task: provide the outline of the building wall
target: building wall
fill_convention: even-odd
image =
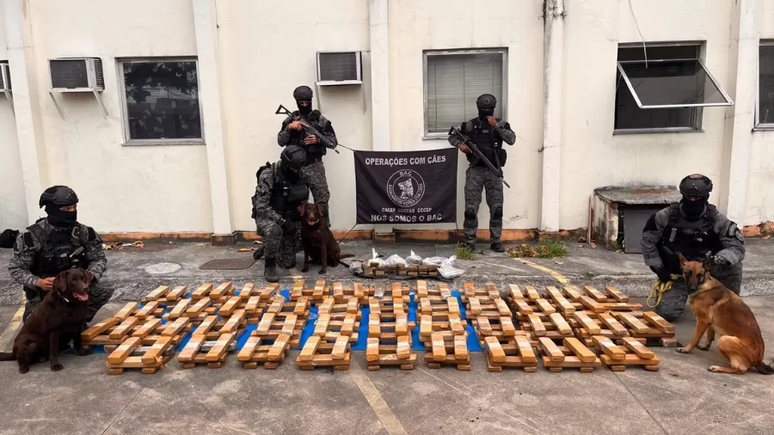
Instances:
[[[561,227],[568,229],[586,227],[589,196],[596,187],[628,184],[677,185],[685,175],[700,171],[718,183],[723,165],[725,108],[708,108],[703,111],[703,132],[613,135],[615,107],[617,44],[641,41],[629,4],[615,0],[568,0],[565,37],[564,110],[563,114],[564,126],[562,152]],[[646,42],[706,41],[705,63],[721,86],[728,87],[730,81],[728,59],[732,19],[731,8],[726,0],[650,0],[646,2],[634,0],[632,4]],[[715,192],[710,201],[717,203],[720,196]]]
[[[205,146],[124,146],[123,119],[120,94],[124,90],[117,75],[116,58],[197,55],[190,0],[139,0],[128,3],[120,0],[69,0],[61,2],[30,0],[30,10],[38,72],[45,141],[51,183],[69,185],[80,195],[79,219],[104,232],[138,231],[157,232],[213,231]],[[101,95],[108,112],[107,117],[92,94],[60,94],[55,96],[63,117],[46,89],[51,85],[46,60],[65,56],[97,56],[102,58],[106,89]]]
[[[227,157],[234,226],[236,230],[255,231],[255,224],[251,217],[251,199],[255,190],[257,169],[268,161],[277,162],[282,149],[276,141],[284,117],[274,114],[279,104],[296,111],[296,103],[291,94],[298,85],[307,85],[314,90],[314,108],[321,108],[324,115],[331,120],[340,143],[355,149],[371,150],[371,125],[368,53],[363,56],[365,85],[316,87],[316,53],[320,51],[369,51],[368,2],[357,0],[330,0],[323,2],[306,2],[302,8],[295,2],[276,2],[268,9],[265,3],[248,0],[231,0],[217,3],[221,57],[223,69],[228,144]],[[329,206],[334,229],[349,229],[355,222],[354,162],[350,151],[340,148],[340,154],[329,151],[324,160],[331,196]]]
[[[751,133],[753,135],[747,191],[747,213],[745,217],[745,224],[757,224],[761,222],[774,221],[774,192],[772,192],[774,184],[774,131],[756,131]],[[774,40],[774,0],[762,0],[762,13],[760,17],[760,39]]]
[[[542,9],[541,2],[514,2],[510,0],[425,0],[420,2],[409,0],[392,0],[390,10],[390,38],[392,134],[392,148],[396,150],[411,150],[444,148],[450,146],[446,140],[424,140],[424,103],[423,50],[434,50],[478,48],[508,48],[507,107],[506,119],[518,137],[515,144],[506,148],[509,153],[505,173],[511,189],[504,187],[505,195],[503,223],[505,228],[534,228],[539,225],[540,145],[542,140],[543,82]],[[458,223],[462,225],[464,206],[464,172],[468,162],[460,154],[458,176]],[[479,213],[480,228],[488,227],[489,213],[484,200]],[[454,228],[453,224],[433,227]]]
[[[125,146],[117,59],[135,57],[196,56],[197,45],[191,0],[146,1],[90,0],[28,0],[37,72],[45,151],[41,165],[51,183],[71,185],[80,194],[82,220],[104,232],[213,232],[212,210],[206,145],[166,146]],[[628,184],[677,184],[686,173],[703,172],[717,182],[712,201],[723,206],[731,144],[727,108],[704,109],[701,133],[613,135],[617,44],[641,42],[638,25],[645,41],[706,41],[705,64],[734,100],[736,66],[734,5],[726,0],[635,0],[629,1],[607,0],[565,0],[562,114],[560,228],[569,229],[587,226],[588,199],[595,187]],[[274,2],[268,8],[263,1],[231,0],[217,2],[220,88],[223,115],[229,203],[233,230],[254,231],[250,210],[257,168],[268,161],[277,161],[281,149],[275,141],[283,117],[273,114],[279,103],[294,110],[293,89],[302,83],[315,88],[315,104],[332,120],[341,144],[364,150],[372,150],[369,1],[357,0]],[[540,227],[544,91],[542,1],[501,0],[389,0],[390,117],[392,150],[417,150],[449,147],[446,140],[424,139],[424,49],[507,48],[507,118],[517,135],[505,172],[512,189],[505,189],[504,228],[516,229]],[[0,154],[0,171],[10,181],[0,184],[0,226],[22,226],[27,220],[13,115],[7,102],[0,97]],[[56,94],[54,102],[48,92],[47,59],[63,56],[99,56],[103,60],[106,89],[101,94],[107,117],[91,94]],[[774,196],[767,193],[774,184],[773,132],[753,132],[746,212],[741,225],[774,219]],[[331,191],[331,212],[334,229],[347,230],[355,223],[354,166],[348,149],[324,157]],[[363,50],[363,86],[316,87],[316,51]],[[774,0],[761,0],[760,37],[774,39]],[[458,170],[458,219],[462,223],[465,160],[461,155]],[[486,228],[489,213],[484,202],[479,213],[480,228]],[[0,60],[6,51],[5,32],[0,19]],[[455,228],[446,223],[420,229]]]
[[[12,107],[12,101],[7,99],[4,94],[0,94],[0,157],[0,174],[2,174],[2,181],[0,187],[0,232],[6,228],[19,229],[24,228],[27,224],[27,217],[18,144],[16,134],[15,119]],[[5,26],[3,18],[2,4],[0,4],[0,60],[8,60]]]

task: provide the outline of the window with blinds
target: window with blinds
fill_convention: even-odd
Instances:
[[[425,113],[426,135],[441,133],[446,134],[451,126],[458,126],[462,123],[477,116],[476,100],[481,94],[490,93],[498,99],[494,117],[501,118],[505,106],[504,89],[504,70],[506,54],[504,50],[468,52],[461,51],[425,52],[425,98],[426,102]]]

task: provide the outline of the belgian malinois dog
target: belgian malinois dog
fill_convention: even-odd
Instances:
[[[695,347],[705,351],[709,349],[717,332],[721,336],[718,342],[718,348],[724,357],[730,361],[730,367],[713,365],[707,369],[712,372],[720,373],[743,374],[752,366],[761,374],[774,374],[774,367],[764,363],[764,343],[759,326],[751,310],[742,299],[709,274],[713,259],[707,258],[704,262],[688,261],[682,254],[678,254],[689,295],[690,306],[696,317],[696,328],[690,343],[685,347],[676,350],[682,353],[688,353]],[[706,330],[706,340],[704,346],[698,344]]]

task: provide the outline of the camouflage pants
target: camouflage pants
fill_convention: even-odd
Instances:
[[[91,286],[89,290],[88,310],[87,314],[86,323],[91,322],[96,314],[110,299],[114,292],[114,288],[107,282],[104,279],[96,284]],[[23,321],[25,321],[33,311],[43,300],[45,293],[34,290],[25,289],[24,290],[27,301],[25,305],[25,309],[23,315]]]
[[[655,311],[666,320],[671,322],[677,319],[684,313],[689,293],[683,277],[674,282],[670,290],[665,292],[660,303],[655,307]],[[742,266],[741,263],[731,267],[715,265],[711,271],[711,275],[719,281],[730,290],[739,295],[741,290],[742,272]]]
[[[489,229],[491,242],[496,242],[500,240],[502,229],[503,201],[503,188],[502,181],[486,167],[471,166],[466,170],[465,191],[464,232],[466,242],[476,244],[476,232],[478,228],[478,212],[482,197],[482,189],[486,188],[486,200],[490,213]]]
[[[317,161],[306,166],[301,170],[308,183],[315,203],[322,205],[323,211],[326,217],[329,217],[328,210],[330,195],[324,166],[322,161]]]
[[[265,258],[276,258],[278,266],[285,269],[295,267],[296,259],[296,253],[303,249],[301,238],[300,223],[297,222],[295,230],[290,233],[284,233],[280,225],[267,219],[256,218],[257,231],[262,237]]]

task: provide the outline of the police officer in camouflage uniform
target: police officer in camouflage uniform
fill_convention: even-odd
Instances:
[[[502,180],[486,167],[456,135],[452,134],[449,138],[449,142],[466,154],[470,165],[466,171],[465,190],[464,230],[467,249],[475,250],[476,236],[478,225],[477,215],[482,198],[482,189],[486,188],[486,201],[490,211],[490,248],[497,253],[506,251],[500,241],[502,229],[503,203],[503,189]],[[494,113],[496,105],[496,98],[490,94],[483,94],[477,98],[478,117],[461,124],[460,130],[463,134],[467,135],[489,161],[497,167],[501,167],[505,165],[507,154],[502,147],[503,141],[512,146],[515,141],[515,134],[508,123],[495,118]]]
[[[682,254],[688,261],[702,261],[712,255],[713,265],[710,274],[737,295],[741,292],[742,270],[742,261],[745,255],[744,238],[741,230],[713,205],[708,203],[709,195],[713,186],[709,178],[700,174],[691,174],[681,181],[679,188],[683,198],[679,203],[675,203],[651,216],[644,227],[641,245],[645,262],[658,277],[660,282],[666,283],[672,279],[672,274],[680,276],[664,294],[660,302],[655,308],[658,313],[668,321],[673,321],[681,316],[685,309],[688,293],[682,274],[678,253]]]
[[[300,146],[291,145],[282,150],[280,162],[272,164],[268,163],[259,169],[256,175],[257,185],[253,201],[253,217],[256,221],[257,229],[263,240],[263,246],[253,255],[256,259],[265,254],[264,278],[269,282],[279,282],[279,277],[276,267],[289,268],[296,267],[296,253],[302,249],[300,226],[300,215],[298,207],[308,201],[309,191],[308,184],[302,170],[306,161],[306,153]]]
[[[13,279],[23,286],[27,301],[23,316],[24,321],[53,287],[54,278],[60,273],[71,268],[81,268],[89,272],[93,277],[90,287],[86,323],[91,322],[98,310],[108,302],[114,291],[101,280],[107,266],[107,260],[102,248],[102,240],[93,228],[77,222],[77,208],[78,198],[75,192],[67,186],[56,185],[46,189],[40,197],[39,206],[45,208],[48,217],[40,219],[17,237],[13,256],[10,261],[9,270]]]
[[[307,134],[303,129],[301,122],[293,120],[291,116],[283,121],[281,129],[278,135],[278,142],[280,146],[297,145],[306,150],[306,164],[303,169],[304,176],[308,182],[315,203],[320,204],[326,217],[329,217],[328,206],[330,195],[322,158],[327,153],[327,149],[316,136]],[[293,112],[293,117],[300,117],[310,125],[314,127],[336,146],[337,144],[337,137],[330,121],[322,115],[320,111],[312,109],[312,102],[313,94],[312,89],[306,86],[299,86],[293,91],[293,96],[297,103],[298,110]]]

